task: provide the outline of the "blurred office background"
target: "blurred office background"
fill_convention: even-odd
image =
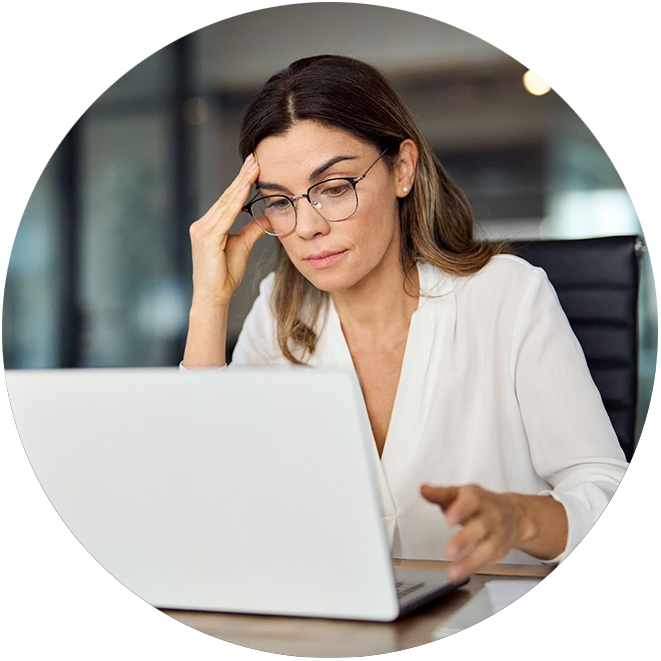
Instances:
[[[488,44],[460,30],[428,18],[393,9],[349,3],[314,3],[268,9],[219,22],[170,44],[135,67],[109,88],[76,123],[47,165],[29,201],[15,241],[8,272],[3,314],[3,345],[5,368],[107,367],[176,365],[182,357],[191,291],[191,264],[188,228],[216,200],[238,171],[237,137],[242,110],[268,77],[297,58],[322,53],[341,53],[362,59],[382,69],[408,104],[443,163],[469,196],[486,237],[573,238],[642,233],[635,210],[612,163],[585,125],[552,90],[538,97],[523,86],[524,66]],[[651,268],[648,255],[643,256],[640,304],[640,422],[648,410],[656,360],[657,313]],[[255,296],[259,279],[268,272],[275,239],[266,236],[256,245],[247,274],[232,304],[229,342],[232,346]]]

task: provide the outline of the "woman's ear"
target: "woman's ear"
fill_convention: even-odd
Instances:
[[[414,183],[419,153],[418,147],[414,141],[410,139],[406,139],[400,143],[399,153],[395,160],[395,166],[394,170],[395,178],[396,195],[401,198],[406,197],[410,192]]]

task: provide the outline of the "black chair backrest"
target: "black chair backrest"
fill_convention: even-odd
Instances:
[[[583,349],[592,375],[627,459],[631,460],[634,448],[637,393],[637,385],[639,257],[642,242],[638,236],[618,236],[576,240],[554,240],[512,241],[512,252],[531,263],[544,269],[557,292],[560,302]]]

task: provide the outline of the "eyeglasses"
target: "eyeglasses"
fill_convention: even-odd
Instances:
[[[291,233],[296,229],[297,221],[297,209],[296,202],[301,198],[306,198],[311,205],[327,222],[338,222],[349,219],[356,213],[358,206],[358,197],[356,189],[356,185],[365,178],[374,165],[388,152],[386,148],[361,176],[345,178],[333,178],[318,183],[310,187],[307,192],[291,197],[279,194],[255,198],[242,208],[243,212],[250,213],[265,233],[274,236],[283,236]],[[267,219],[271,229],[266,229],[260,221],[263,217]]]

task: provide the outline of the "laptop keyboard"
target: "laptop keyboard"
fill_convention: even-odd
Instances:
[[[425,584],[421,582],[418,583],[401,581],[396,582],[397,595],[399,599],[400,599],[423,587]]]

